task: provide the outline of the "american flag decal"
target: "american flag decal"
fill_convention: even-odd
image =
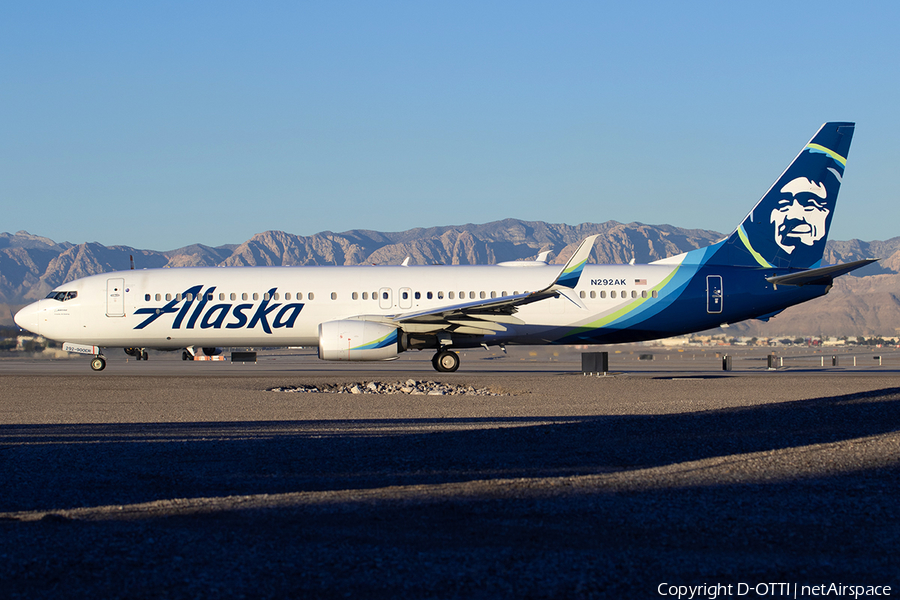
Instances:
[[[647,280],[645,279],[635,279],[635,285],[647,285]]]

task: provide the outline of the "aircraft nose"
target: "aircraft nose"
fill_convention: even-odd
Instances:
[[[14,320],[17,325],[22,328],[36,334],[40,334],[40,325],[37,302],[20,309],[14,316]]]

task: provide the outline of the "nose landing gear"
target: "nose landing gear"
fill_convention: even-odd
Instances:
[[[102,355],[97,355],[93,357],[90,363],[91,369],[95,371],[101,371],[105,369],[106,363],[105,357]]]

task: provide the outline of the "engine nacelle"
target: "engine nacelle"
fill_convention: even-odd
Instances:
[[[318,355],[320,359],[336,361],[362,361],[395,359],[401,350],[402,333],[398,328],[382,323],[357,320],[339,320],[320,323],[319,331]]]
[[[219,347],[203,347],[202,350],[204,355],[209,356],[217,356],[223,353],[223,348]]]

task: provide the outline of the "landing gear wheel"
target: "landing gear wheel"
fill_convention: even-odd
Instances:
[[[185,361],[192,360],[192,358],[186,350],[184,350],[182,356],[182,360]]]
[[[101,371],[105,368],[106,364],[105,358],[102,356],[95,356],[91,361],[90,365],[93,371]]]
[[[439,372],[454,372],[459,368],[460,362],[459,356],[455,352],[448,350],[442,350],[437,352],[432,359],[432,363],[435,369]]]
[[[140,359],[142,359],[144,361],[148,361],[148,354],[146,350],[142,350],[140,354]]]

